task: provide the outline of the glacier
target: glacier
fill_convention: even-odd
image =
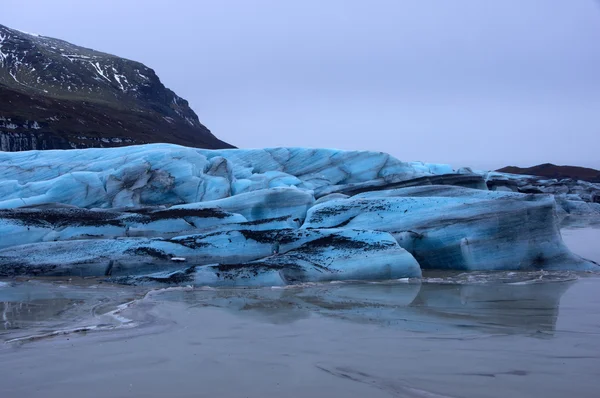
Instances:
[[[91,276],[104,277],[118,283],[253,286],[343,280],[376,280],[421,277],[421,269],[500,270],[599,270],[599,266],[570,252],[560,237],[560,224],[570,218],[600,218],[600,187],[590,183],[550,181],[539,178],[453,168],[449,165],[401,161],[383,152],[298,148],[287,148],[206,150],[169,144],[149,144],[130,147],[0,153],[0,275]]]
[[[594,270],[596,265],[573,254],[564,246],[557,223],[554,197],[547,195],[527,195],[515,193],[487,191],[450,186],[422,186],[365,193],[346,199],[333,200],[315,206],[309,210],[304,228],[340,228],[375,229],[389,232],[395,237],[399,244],[413,254],[422,268],[473,270],[508,270],[561,269]]]
[[[130,280],[131,275],[142,276],[141,280],[184,280],[176,275],[191,275],[191,269],[196,276],[192,279],[200,284],[232,284],[231,281],[253,285],[257,283],[254,279],[264,279],[266,274],[270,280],[293,281],[313,281],[359,279],[419,278],[422,271],[412,255],[402,248],[390,234],[378,231],[325,229],[321,230],[280,229],[260,231],[238,230],[181,236],[168,239],[156,238],[90,239],[46,242],[34,244],[19,245],[0,251],[0,275],[22,275],[53,276],[101,276],[114,277],[121,281]],[[183,258],[193,266],[184,266],[173,258]],[[163,272],[161,277],[152,275]]]

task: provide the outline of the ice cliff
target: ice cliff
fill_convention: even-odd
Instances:
[[[594,271],[598,266],[571,253],[562,242],[558,223],[570,210],[578,214],[600,214],[600,204],[594,203],[599,191],[595,186],[548,193],[518,193],[525,183],[498,184],[500,177],[467,169],[454,170],[447,165],[400,161],[382,152],[295,148],[205,150],[167,144],[153,144],[120,148],[0,153],[0,275],[69,275],[104,276],[123,283],[222,285],[273,285],[330,280],[419,278],[422,268],[477,270],[569,269]]]

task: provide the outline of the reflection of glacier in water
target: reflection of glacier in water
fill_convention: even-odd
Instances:
[[[562,275],[555,280],[547,281],[516,282],[481,284],[462,284],[458,285],[446,284],[437,285],[429,284],[422,285],[419,295],[411,305],[419,317],[429,319],[434,326],[446,324],[452,327],[467,329],[481,329],[491,333],[531,333],[542,335],[546,332],[552,332],[555,328],[559,312],[560,297],[573,285],[574,280],[561,279]]]
[[[237,397],[242,390],[249,397],[275,396],[283,391],[285,396],[355,396],[386,397],[392,396],[489,397],[541,397],[562,398],[572,391],[577,396],[595,397],[597,393],[596,372],[599,363],[598,350],[600,278],[548,273],[517,273],[428,275],[422,284],[405,281],[382,283],[328,283],[278,289],[243,289],[177,288],[134,292],[131,287],[104,285],[81,286],[58,283],[23,282],[0,288],[0,300],[29,302],[26,292],[33,283],[50,294],[45,298],[34,298],[36,305],[53,302],[52,296],[75,299],[88,292],[84,302],[72,307],[61,301],[65,310],[54,320],[50,311],[38,316],[35,323],[46,323],[46,332],[61,319],[65,320],[62,330],[69,326],[68,320],[80,320],[78,324],[99,325],[108,309],[134,302],[121,313],[122,318],[140,319],[140,313],[150,315],[133,329],[113,328],[109,331],[67,336],[46,333],[44,341],[16,340],[25,333],[43,335],[40,325],[29,324],[26,331],[15,329],[0,331],[0,339],[14,343],[0,345],[0,370],[7,382],[0,384],[0,396],[26,396],[65,397],[67,389],[82,392],[108,391],[120,396],[197,396],[200,390],[207,396]],[[90,311],[99,300],[104,308]],[[103,302],[112,296],[119,300]]]
[[[308,285],[278,289],[198,289],[190,291],[170,291],[158,296],[158,300],[181,301],[190,306],[217,307],[259,318],[271,323],[288,323],[314,315],[318,315],[362,323],[372,323],[414,331],[432,332],[443,331],[480,331],[488,333],[527,333],[543,335],[554,330],[558,316],[561,296],[577,281],[573,274],[537,272],[533,273],[504,273],[458,274],[427,278],[421,283],[414,281],[403,281],[368,283],[341,283]]]
[[[527,333],[543,335],[553,331],[556,324],[561,296],[576,282],[576,276],[568,273],[515,273],[499,272],[495,273],[479,273],[434,275],[424,278],[423,282],[409,280],[385,282],[312,284],[282,288],[238,289],[176,289],[154,290],[149,294],[139,289],[109,285],[29,282],[15,283],[0,289],[0,332],[13,337],[17,331],[24,335],[50,333],[54,330],[69,330],[83,325],[90,328],[116,326],[117,320],[105,315],[122,304],[135,299],[138,303],[180,302],[189,307],[217,307],[273,323],[289,323],[315,315],[362,323],[370,323],[413,331],[431,332],[458,331],[479,331],[487,333]]]
[[[120,305],[144,296],[137,289],[124,289],[118,286],[98,284],[96,280],[80,280],[72,283],[69,281],[31,280],[23,282],[1,283],[0,288],[0,334],[5,341],[15,338],[19,339],[23,336],[45,337],[75,331],[88,331],[98,329],[113,329],[129,322],[116,314]]]

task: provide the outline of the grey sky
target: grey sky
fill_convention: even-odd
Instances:
[[[544,162],[600,167],[600,5],[593,0],[189,0],[114,0],[92,1],[68,0],[1,0],[0,24],[57,38],[143,62],[154,69],[165,84],[190,102],[202,121],[219,137],[241,147],[298,146],[383,150],[405,160],[420,160],[488,168],[510,165],[526,166]]]

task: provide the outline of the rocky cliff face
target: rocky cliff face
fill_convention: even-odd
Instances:
[[[0,25],[0,150],[5,151],[17,151],[33,149],[58,149],[119,146],[144,143],[163,142],[214,149],[232,146],[218,139],[203,125],[186,101],[164,86],[154,71],[141,63],[77,46],[61,40],[25,33]]]

